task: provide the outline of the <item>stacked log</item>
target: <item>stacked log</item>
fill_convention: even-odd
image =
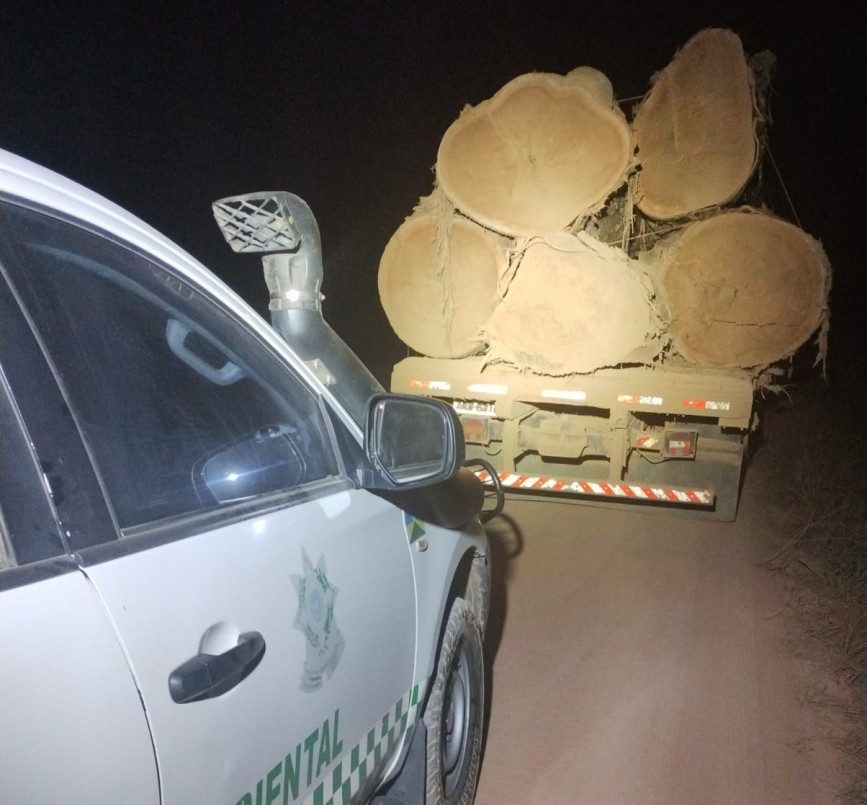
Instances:
[[[708,28],[694,36],[654,80],[653,86],[636,115],[633,124],[641,169],[638,178],[637,206],[645,215],[658,219],[674,219],[729,202],[739,194],[755,170],[758,156],[753,79],[740,39],[731,31]]]
[[[389,242],[381,260],[378,281],[379,295],[388,319],[396,334],[411,348],[427,356],[454,358],[472,354],[482,349],[481,331],[493,312],[498,281],[508,265],[506,242],[465,217],[456,217],[444,226],[429,205],[422,206],[401,225]]]
[[[393,235],[380,263],[379,294],[395,333],[413,350],[436,358],[479,354],[541,375],[589,373],[601,368],[676,360],[704,366],[760,370],[792,354],[819,327],[826,326],[830,268],[820,244],[796,226],[763,211],[733,207],[754,173],[760,157],[759,117],[754,78],[739,38],[728,30],[708,29],[697,33],[654,78],[630,125],[615,102],[610,81],[600,71],[584,66],[564,76],[540,72],[519,76],[476,107],[467,107],[445,133],[438,150],[435,191]]]
[[[600,203],[623,182],[633,151],[630,129],[621,111],[599,100],[599,90],[581,74],[573,77],[539,73],[520,76],[507,84],[489,100],[464,112],[446,131],[439,149],[436,169],[438,185],[462,213],[493,230],[509,235],[532,235],[557,231],[570,225],[580,215]]]
[[[630,355],[644,348],[654,332],[654,317],[651,310],[652,286],[624,252],[600,243],[585,233],[576,236],[560,232],[530,242],[524,250],[519,267],[501,304],[497,306],[486,329],[492,360],[500,360],[541,374],[560,375],[591,372],[601,366],[614,366],[627,360]]]
[[[723,212],[705,220],[689,224],[673,243],[670,253],[663,259],[661,277],[671,317],[671,331],[675,347],[684,357],[696,364],[727,368],[765,366],[792,354],[820,325],[826,313],[830,267],[821,245],[798,227],[770,215],[751,210]]]

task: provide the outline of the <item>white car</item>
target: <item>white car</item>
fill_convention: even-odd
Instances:
[[[488,606],[488,545],[478,517],[482,489],[463,461],[463,440],[455,413],[441,403],[387,395],[322,319],[320,308],[321,254],[315,221],[303,201],[285,192],[227,199],[214,205],[218,222],[233,249],[262,252],[271,295],[272,327],[183,250],[122,209],[50,171],[0,150],[0,786],[2,803],[219,803],[250,805],[296,802],[469,802],[473,797],[480,758],[484,704],[482,641]]]

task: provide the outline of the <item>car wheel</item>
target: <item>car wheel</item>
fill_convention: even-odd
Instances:
[[[438,659],[436,677],[425,712],[424,721],[427,731],[427,759],[426,802],[430,805],[469,805],[474,799],[480,763],[484,713],[484,663],[480,628],[467,601],[458,597],[453,603],[446,626]]]

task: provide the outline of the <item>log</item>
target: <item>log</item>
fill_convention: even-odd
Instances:
[[[827,317],[827,298],[830,282],[830,264],[820,244],[800,228],[771,215],[747,209],[723,213],[687,226],[661,260],[662,285],[671,316],[674,347],[688,360],[705,366],[751,368],[765,366],[793,354]]]
[[[658,328],[651,304],[653,289],[646,275],[620,250],[598,242],[584,232],[576,236],[566,233],[556,233],[543,238],[533,239],[525,251],[504,297],[496,308],[486,329],[490,345],[489,355],[492,361],[503,361],[537,374],[561,375],[583,373],[628,362],[644,362],[653,357],[654,349],[648,349]]]
[[[400,339],[415,351],[433,357],[461,357],[481,351],[485,345],[480,334],[494,307],[498,280],[507,268],[506,242],[460,215],[439,220],[440,241],[438,246],[438,216],[432,212],[421,209],[408,218],[389,240],[380,262],[378,280],[379,296],[389,322]]]
[[[729,202],[740,193],[755,169],[758,154],[752,75],[739,38],[731,30],[705,29],[694,35],[677,54],[671,63],[654,78],[653,86],[636,115],[633,125],[640,166],[636,206],[651,218],[670,219]]]
[[[589,66],[580,66],[567,73],[566,78],[577,83],[585,89],[601,104],[607,108],[613,108],[615,102],[613,86],[607,76],[599,70]]]
[[[463,213],[492,230],[511,236],[543,234],[560,230],[601,203],[622,182],[631,163],[633,147],[630,130],[621,112],[605,103],[604,83],[585,71],[575,77],[541,73],[526,74],[513,79],[487,101],[467,110],[447,129],[439,148],[436,168],[438,185]]]

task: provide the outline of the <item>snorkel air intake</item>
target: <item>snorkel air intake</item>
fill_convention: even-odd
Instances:
[[[289,192],[278,191],[269,193],[254,193],[225,198],[214,202],[212,206],[215,219],[228,244],[236,253],[264,252],[263,263],[266,283],[270,292],[269,310],[273,311],[300,309],[321,311],[322,296],[320,290],[323,277],[321,242],[318,225],[310,208],[304,200]]]
[[[270,294],[269,307],[272,324],[317,378],[334,393],[357,423],[364,423],[367,398],[383,389],[357,358],[327,324],[322,313],[323,258],[319,229],[311,209],[303,199],[285,190],[245,194],[221,199],[212,204],[213,214],[226,241],[235,253],[262,253],[264,276]]]
[[[319,229],[313,213],[305,201],[296,195],[285,191],[276,191],[227,197],[212,204],[215,220],[232,250],[241,253],[264,253],[262,257],[265,281],[270,293],[269,308],[273,325],[296,350],[304,361],[314,361],[318,356],[311,351],[314,347],[303,335],[324,325],[321,304],[323,297],[320,290],[323,279],[322,251]]]

